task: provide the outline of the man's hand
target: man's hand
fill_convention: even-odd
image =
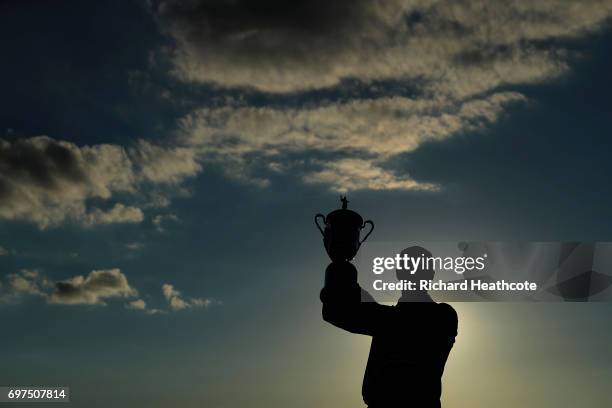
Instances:
[[[357,269],[349,262],[333,262],[326,267],[324,288],[321,292],[321,300],[324,302],[344,302],[352,300],[357,295],[357,299],[359,299],[358,295],[360,290],[357,281]]]

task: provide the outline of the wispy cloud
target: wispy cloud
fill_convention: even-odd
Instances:
[[[129,149],[130,156],[137,169],[138,173],[142,179],[158,184],[162,183],[169,184],[179,184],[186,178],[195,175],[201,171],[201,166],[198,161],[194,150],[187,147],[182,147],[174,145],[157,145],[144,140],[139,140],[135,145]]]
[[[153,217],[152,222],[158,232],[162,233],[166,232],[166,224],[170,223],[175,222],[175,223],[180,221],[177,215],[172,213],[167,214],[159,214]]]
[[[171,284],[166,283],[162,285],[162,292],[169,306],[172,311],[178,311],[191,308],[198,307],[208,307],[214,304],[218,304],[219,302],[212,299],[206,298],[187,298],[183,297],[181,293]]]
[[[23,294],[28,295],[45,296],[44,290],[52,286],[52,283],[40,275],[38,270],[22,269],[18,273],[8,274],[8,283],[10,295],[14,296]]]
[[[139,299],[126,303],[126,308],[132,310],[143,312],[147,314],[153,315],[158,314],[163,314],[167,313],[166,311],[159,309],[153,308],[149,308],[144,300],[140,299]]]
[[[226,168],[245,167],[259,160],[269,164],[279,163],[272,172],[291,172],[301,174],[304,182],[325,184],[334,189],[397,189],[436,190],[437,186],[416,181],[406,174],[396,174],[383,168],[384,162],[396,155],[414,151],[427,142],[445,140],[460,132],[479,131],[496,121],[506,106],[526,101],[525,97],[515,92],[500,92],[478,99],[460,102],[447,99],[414,99],[399,97],[360,100],[303,108],[240,107],[207,108],[195,111],[181,121],[180,140],[198,150],[202,156],[227,163]],[[303,161],[292,164],[286,156],[304,154],[316,158],[309,163]],[[328,161],[321,158],[332,153],[340,157]],[[239,173],[244,180],[248,169]]]
[[[322,170],[312,172],[304,175],[304,181],[308,183],[329,185],[332,189],[341,192],[353,191],[365,189],[376,190],[386,190],[390,189],[407,190],[415,190],[436,191],[440,188],[436,184],[418,182],[407,176],[399,176],[372,163],[372,161],[351,158],[321,163]]]
[[[138,251],[142,250],[145,246],[146,245],[141,242],[132,242],[125,244],[125,248],[131,251]]]
[[[117,203],[110,209],[106,211],[96,208],[91,211],[85,218],[84,223],[87,225],[94,225],[118,223],[138,223],[143,221],[144,217],[143,211],[139,208],[131,206],[127,206],[121,203]]]

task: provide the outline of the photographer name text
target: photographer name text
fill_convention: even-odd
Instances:
[[[440,280],[419,280],[418,283],[414,281],[403,280],[396,282],[385,282],[382,280],[375,280],[373,283],[374,290],[379,291],[537,291],[537,283],[528,281],[518,282],[508,282],[504,280],[492,281],[472,280],[468,280],[457,282],[447,282]]]

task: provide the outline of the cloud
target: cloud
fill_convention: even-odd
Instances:
[[[169,306],[172,311],[178,311],[194,307],[206,307],[220,303],[212,299],[202,298],[184,298],[178,290],[176,290],[172,284],[166,283],[162,285],[162,292]]]
[[[131,243],[124,244],[126,248],[131,251],[138,251],[142,250],[145,246],[143,243],[139,242],[131,242]]]
[[[220,302],[207,298],[192,298],[194,299],[190,299],[190,304],[191,306],[200,307],[208,307],[212,305],[216,305],[220,304]]]
[[[287,4],[274,0],[221,2],[214,0],[169,0],[153,2],[153,8],[162,29],[175,40],[176,45],[170,54],[176,76],[186,81],[212,82],[228,87],[247,86],[270,92],[286,92],[334,86],[344,79],[355,78],[366,81],[405,78],[435,83],[433,87],[438,91],[463,97],[492,89],[502,84],[532,83],[549,79],[565,72],[568,55],[559,45],[543,45],[544,41],[578,37],[601,28],[612,13],[612,5],[607,0],[594,0],[577,3],[557,0],[498,2],[493,5],[477,1],[373,0],[298,0]]]
[[[274,173],[291,171],[299,173],[305,182],[326,184],[335,190],[390,189],[437,190],[438,186],[419,182],[404,174],[396,174],[384,169],[384,163],[394,156],[415,151],[424,143],[445,140],[461,132],[480,131],[496,121],[509,105],[526,102],[525,96],[515,92],[499,92],[482,98],[457,101],[445,98],[435,99],[413,99],[405,97],[386,97],[350,101],[303,108],[281,108],[242,106],[236,107],[206,108],[195,111],[180,121],[180,142],[192,145],[203,157],[224,161],[230,177],[236,174],[243,179],[248,179],[249,167],[259,159]],[[307,163],[303,160],[292,164],[286,157],[305,154],[317,158]],[[333,160],[322,158],[330,154],[337,155]]]
[[[142,209],[130,206],[126,206],[120,203],[116,203],[109,211],[104,211],[97,208],[92,211],[86,216],[85,223],[89,225],[109,224],[116,223],[138,223],[143,221],[144,217]]]
[[[179,218],[175,214],[169,213],[171,214],[160,214],[153,217],[152,222],[158,232],[162,233],[166,231],[166,229],[164,225],[165,224],[169,222],[179,222]]]
[[[37,295],[44,296],[43,289],[51,284],[49,281],[41,277],[38,271],[34,270],[23,269],[17,273],[11,274],[8,275],[8,279],[9,287],[13,295],[19,295],[23,294],[28,295]]]
[[[137,291],[129,285],[127,278],[120,270],[115,268],[107,270],[95,270],[89,273],[86,277],[80,276],[76,276],[64,281],[55,283],[55,287],[49,298],[49,303],[75,305],[76,304],[105,305],[104,300],[108,298],[119,297],[129,297],[137,295]]]
[[[176,312],[191,308],[206,308],[212,305],[217,305],[222,303],[213,299],[203,298],[186,298],[172,285],[167,283],[162,285],[162,293],[168,305],[169,311]],[[164,314],[168,313],[168,310],[149,308],[144,300],[140,299],[135,300],[127,303],[125,308],[142,311],[147,314]]]
[[[36,270],[28,269],[22,269],[16,273],[9,273],[6,277],[6,285],[3,285],[0,281],[0,302],[5,303],[15,303],[23,296],[35,296],[46,297],[49,289],[53,284]]]
[[[165,54],[173,66],[172,73],[181,80],[191,83],[213,84],[217,88],[235,90],[245,88],[294,96],[291,107],[259,103],[255,106],[235,103],[198,109],[184,117],[179,125],[183,138],[199,148],[203,159],[220,161],[228,176],[265,187],[271,182],[261,168],[298,175],[304,182],[325,184],[334,190],[359,189],[404,189],[433,190],[440,187],[414,180],[409,174],[388,171],[385,165],[396,155],[412,152],[427,142],[443,141],[457,134],[481,130],[498,120],[508,107],[527,98],[514,90],[517,85],[539,84],[554,80],[567,72],[578,54],[566,44],[602,29],[612,17],[612,2],[601,0],[574,2],[559,0],[497,2],[493,5],[478,1],[370,0],[324,2],[299,0],[287,4],[273,0],[220,2],[213,0],[169,0],[151,2],[161,29],[175,41]],[[339,98],[328,102],[312,90],[322,90]],[[298,157],[304,165],[296,167],[286,163]],[[396,96],[389,96],[386,83],[392,84]],[[360,84],[351,94],[350,84]],[[376,96],[366,97],[361,88]]]
[[[150,315],[157,314],[162,314],[166,313],[162,310],[153,308],[148,308],[146,303],[145,301],[141,299],[137,299],[126,304],[126,308],[128,309],[140,311]]]
[[[127,308],[137,310],[145,310],[146,308],[146,303],[145,301],[141,299],[137,299],[137,300],[132,301],[127,304]]]
[[[160,183],[177,184],[183,181],[187,177],[196,176],[201,170],[201,166],[198,162],[195,151],[189,148],[177,146],[164,146],[156,145],[141,139],[137,143],[130,151],[132,159],[137,163],[141,177],[154,183]]]
[[[62,222],[68,218],[83,219],[87,216],[85,201],[92,198],[109,199],[113,192],[129,192],[134,190],[134,174],[131,168],[129,159],[121,147],[112,145],[100,145],[79,147],[69,142],[59,141],[43,136],[11,140],[0,139],[0,218],[9,219],[28,219],[43,228]]]
[[[497,2],[493,5],[477,1],[373,0],[297,0],[293,2],[236,0],[227,3],[214,0],[153,0],[152,11],[160,27],[174,42],[161,53],[170,60],[174,76],[186,82],[214,84],[215,93],[249,87],[264,93],[289,93],[292,105],[265,105],[279,95],[257,98],[257,107],[239,98],[192,110],[179,121],[175,137],[156,143],[140,139],[129,146],[106,144],[83,146],[42,136],[0,141],[0,219],[31,221],[43,229],[69,222],[90,226],[105,224],[142,222],[146,209],[168,207],[170,195],[185,191],[180,185],[188,178],[198,175],[208,163],[221,165],[227,176],[265,188],[270,182],[270,174],[292,174],[304,182],[325,185],[334,190],[391,189],[437,190],[442,187],[413,179],[407,172],[389,170],[388,162],[398,155],[414,152],[426,143],[443,141],[461,133],[479,131],[498,120],[510,106],[527,101],[524,95],[512,90],[515,85],[536,84],[554,80],[568,71],[576,54],[563,44],[602,29],[612,14],[612,2],[601,0],[574,2],[559,0]],[[390,96],[384,89],[385,80],[411,91]],[[375,94],[342,93],[350,81]],[[309,91],[325,88],[341,99],[329,101]],[[163,232],[164,215],[151,220]]]
[[[213,81],[232,86],[250,84],[263,87],[283,90],[296,84],[297,76],[289,75],[290,70],[301,70],[300,65],[309,65],[309,69],[299,76],[303,80],[324,81],[327,64],[322,64],[318,70],[316,61],[308,61],[305,57],[319,59],[329,53],[342,51],[339,43],[347,41],[329,41],[328,37],[341,35],[341,31],[346,31],[343,40],[350,40],[348,30],[352,17],[368,23],[362,5],[368,2],[360,0],[339,0],[332,2],[296,0],[290,3],[263,0],[257,3],[241,0],[226,3],[202,0],[189,2],[171,1],[155,2],[157,16],[163,28],[177,41],[178,47],[174,56],[176,74],[186,80],[196,80]],[[316,49],[326,49],[326,53],[312,52]],[[206,75],[207,70],[216,71]],[[311,79],[312,75],[320,79]]]
[[[258,103],[257,107],[229,102],[225,105],[193,110],[179,124],[181,140],[198,147],[201,158],[221,163],[227,176],[265,188],[271,181],[262,169],[294,174],[306,182],[328,185],[332,190],[379,189],[433,190],[443,188],[415,180],[408,174],[388,171],[385,166],[394,156],[415,151],[425,143],[442,141],[461,133],[477,131],[498,120],[509,105],[527,100],[524,95],[512,90],[519,85],[548,83],[566,73],[578,54],[564,44],[602,29],[612,17],[612,3],[605,0],[574,2],[559,0],[497,2],[493,4],[478,1],[372,0],[300,0],[285,3],[274,0],[221,2],[214,0],[164,0],[150,3],[161,28],[174,42],[158,54],[171,62],[171,74],[184,82],[213,85],[217,89],[252,89],[266,93],[291,95],[297,103],[285,108]],[[312,90],[325,89],[324,95],[337,95],[340,101],[328,102]],[[387,83],[394,84],[394,98],[384,89]],[[375,96],[367,98],[358,89],[366,89]],[[353,82],[360,85],[351,92]],[[287,163],[294,159],[298,167]]]
[[[0,281],[0,303],[15,303],[25,296],[32,296],[41,297],[51,304],[74,305],[92,305],[105,306],[108,299],[129,299],[138,296],[138,291],[130,285],[126,276],[117,268],[91,271],[87,276],[78,275],[62,281],[53,281],[44,276],[37,270],[23,269],[16,273],[7,274],[5,285]],[[162,284],[162,293],[169,309],[150,308],[142,298],[138,298],[127,301],[124,308],[151,314],[165,314],[169,311],[179,311],[191,308],[208,308],[209,306],[223,304],[219,301],[208,298],[186,298],[170,284]]]
[[[337,191],[342,192],[352,191],[364,189],[377,190],[399,189],[404,190],[414,190],[437,191],[439,187],[430,183],[420,183],[406,176],[398,176],[380,167],[375,166],[373,163],[367,160],[353,159],[343,159],[337,161],[322,163],[323,169],[304,175],[304,181],[308,183],[320,184],[324,184]]]
[[[0,219],[31,221],[43,229],[69,221],[88,226],[116,223],[139,223],[145,218],[141,208],[127,204],[114,202],[114,195],[120,194],[143,200],[149,191],[156,197],[160,196],[154,188],[170,184],[175,185],[196,174],[200,169],[189,149],[173,146],[163,146],[140,140],[128,149],[118,145],[104,144],[89,146],[81,146],[65,141],[60,141],[44,136],[8,140],[0,139]],[[95,207],[93,202],[109,202],[113,205],[107,210]]]
[[[165,298],[168,302],[172,310],[181,310],[190,307],[188,303],[180,297],[180,292],[174,289],[173,285],[169,284],[162,284],[162,292]]]
[[[180,127],[185,142],[200,147],[202,152],[218,155],[237,156],[257,152],[271,156],[283,152],[303,152],[309,150],[328,152],[355,151],[385,156],[414,151],[423,143],[429,141],[443,140],[460,131],[477,130],[496,120],[504,107],[512,103],[525,101],[525,97],[516,92],[501,92],[482,99],[463,101],[410,99],[406,97],[390,97],[352,101],[338,104],[328,104],[307,108],[242,107],[205,108],[195,111],[181,120]]]

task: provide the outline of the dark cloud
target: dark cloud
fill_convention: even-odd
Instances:
[[[354,17],[365,4],[372,3],[361,0],[339,0],[332,2],[324,0],[299,0],[288,2],[281,0],[261,0],[257,1],[247,0],[227,1],[211,0],[189,1],[171,1],[160,2],[159,7],[160,14],[164,17],[181,20],[191,23],[204,23],[201,28],[202,33],[207,31],[214,35],[221,36],[228,36],[248,30],[257,29],[281,29],[289,31],[315,33],[335,29],[340,24]]]
[[[178,77],[190,81],[214,82],[227,86],[250,86],[266,91],[283,92],[334,86],[344,79],[353,78],[363,80],[416,79],[437,82],[437,90],[465,96],[489,90],[503,83],[519,83],[539,81],[555,77],[564,71],[565,56],[550,49],[533,47],[548,40],[577,37],[600,28],[612,13],[611,3],[600,0],[585,1],[578,5],[561,0],[546,0],[536,3],[525,1],[496,3],[494,7],[482,2],[406,0],[310,1],[285,2],[268,0],[256,1],[169,0],[155,3],[154,10],[164,31],[176,40],[176,48],[169,54]]]
[[[182,30],[186,39],[198,43],[202,46],[220,46],[240,43],[238,48],[250,55],[258,55],[262,52],[275,56],[280,56],[281,52],[291,52],[290,48],[279,50],[278,45],[287,45],[299,39],[308,43],[317,37],[334,35],[358,26],[367,15],[367,10],[374,2],[367,0],[337,0],[332,2],[324,0],[299,0],[290,2],[279,0],[264,0],[256,1],[250,0],[222,1],[216,0],[182,1],[169,0],[156,3],[158,14],[163,23],[174,29]],[[270,35],[275,34],[285,33],[285,37],[274,38]],[[293,44],[299,48],[301,44]]]
[[[142,195],[143,185],[154,189],[156,185],[177,186],[187,177],[197,174],[201,168],[192,149],[172,145],[162,146],[141,140],[130,147],[108,144],[81,146],[69,142],[57,140],[44,136],[8,140],[0,139],[0,219],[27,220],[35,223],[42,228],[56,225],[68,220],[87,225],[92,225],[142,221],[144,216],[140,208],[111,201],[105,210],[89,206],[89,201],[94,200],[102,201],[111,200],[116,193],[126,193],[136,197]]]
[[[0,175],[10,176],[11,180],[26,183],[30,183],[48,189],[57,189],[65,181],[77,184],[86,182],[87,176],[80,165],[74,152],[62,144],[46,139],[33,140],[29,139],[17,139],[11,142],[5,141],[0,142]],[[5,199],[9,192],[8,183],[4,182],[4,189],[0,188],[0,199]]]
[[[128,284],[127,277],[118,269],[111,269],[109,270],[103,270],[93,271],[85,277],[81,276],[76,276],[66,281],[56,282],[54,290],[49,299],[50,303],[67,304],[104,304],[105,298],[135,296],[138,292]]]
[[[282,69],[296,69],[305,64],[322,72],[329,66],[324,59],[354,47],[354,43],[360,41],[358,32],[377,22],[377,15],[373,10],[376,2],[369,0],[306,1],[302,0],[290,2],[275,0],[252,1],[242,0],[228,2],[214,0],[186,1],[170,0],[155,3],[155,11],[163,28],[179,42],[177,59],[179,74],[187,78],[198,78],[198,73],[192,70],[192,64],[210,63],[222,69],[221,65],[234,64],[246,66],[258,66],[262,69],[271,68],[273,64],[279,64]],[[241,84],[257,86],[257,79],[252,84],[246,83]]]
[[[72,143],[56,140],[43,136],[10,140],[0,139],[0,218],[9,219],[27,219],[43,227],[57,224],[70,217],[75,220],[93,222],[97,218],[87,215],[86,200],[94,198],[109,199],[115,191],[132,191],[134,180],[131,163],[124,149],[113,145],[101,145],[80,147]]]

